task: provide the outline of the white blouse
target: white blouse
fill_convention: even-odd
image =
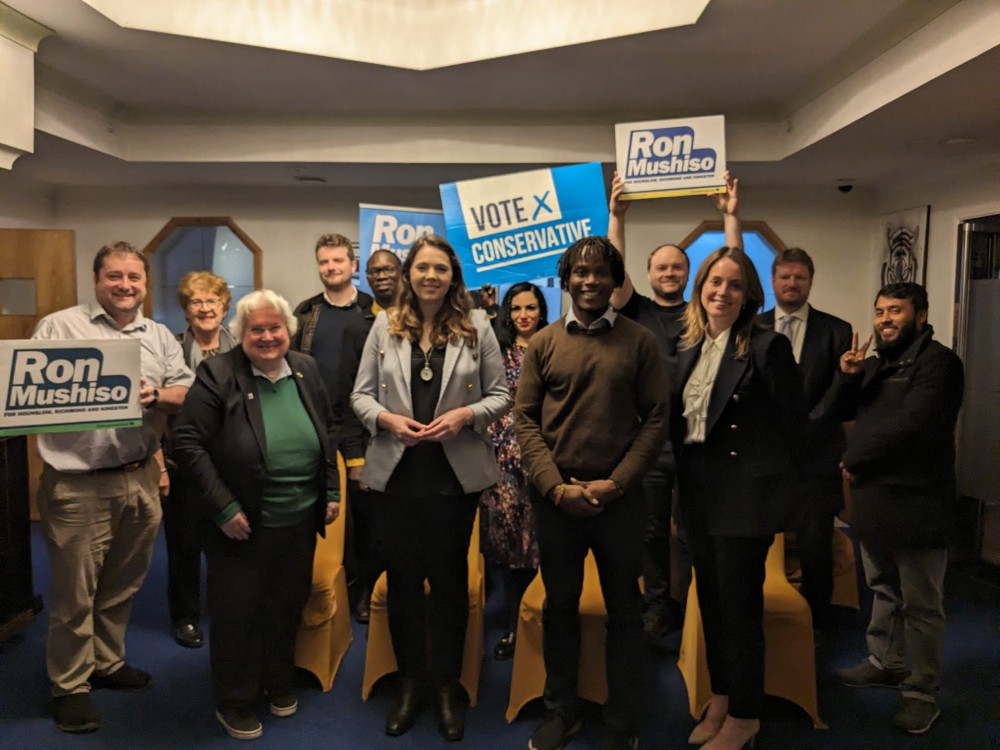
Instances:
[[[687,433],[683,443],[705,443],[707,417],[712,390],[720,367],[722,357],[728,342],[731,329],[726,328],[715,340],[706,333],[702,344],[700,356],[683,390],[684,416],[687,421]]]

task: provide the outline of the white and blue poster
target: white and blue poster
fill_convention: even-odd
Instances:
[[[398,256],[401,262],[404,261],[412,244],[419,238],[428,234],[446,235],[444,215],[441,210],[398,207],[368,204],[359,204],[359,273],[355,285],[367,293],[371,292],[365,273],[366,264],[373,252],[380,250],[389,250]]]
[[[723,115],[703,117],[619,124],[615,125],[617,170],[625,183],[622,199],[641,199],[725,192],[724,174],[726,169],[725,124]]]
[[[65,432],[104,428],[136,426],[142,424],[142,409],[140,401],[140,342],[134,339],[124,340],[22,340],[0,341],[0,401],[3,417],[0,423],[0,436],[44,432]]]
[[[479,288],[485,283],[499,286],[510,282],[555,276],[558,257],[575,241],[591,235],[607,235],[608,211],[601,164],[594,162],[445,184],[440,186],[448,239],[461,259],[468,288]]]

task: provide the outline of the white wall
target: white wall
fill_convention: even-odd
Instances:
[[[122,238],[141,248],[174,216],[229,216],[263,248],[263,282],[294,303],[320,290],[312,251],[319,234],[335,231],[357,237],[357,201],[433,207],[439,204],[437,191],[374,191],[366,195],[349,195],[326,188],[121,188],[61,187],[53,209],[39,199],[13,204],[13,215],[23,208],[25,216],[0,217],[0,226],[44,226],[76,230],[78,268],[88,269],[99,246]],[[798,189],[758,189],[745,185],[741,188],[742,214],[745,220],[765,220],[787,245],[804,247],[814,258],[817,270],[812,299],[816,307],[844,318],[864,332],[871,327],[871,301],[877,288],[877,243],[881,226],[870,195],[859,188],[845,196],[829,188],[829,194],[805,193]],[[719,217],[706,197],[692,197],[638,202],[629,210],[627,226],[628,267],[639,290],[649,294],[645,271],[646,254],[659,243],[680,241],[703,220]],[[84,301],[92,297],[92,283],[88,273],[78,276],[78,297]]]
[[[929,230],[926,285],[930,303],[929,322],[935,327],[935,337],[945,345],[952,346],[955,314],[955,290],[958,253],[958,226],[962,221],[1000,213],[1000,188],[996,168],[985,165],[971,172],[951,175],[946,181],[923,184],[906,183],[879,196],[878,206],[879,212],[885,214],[919,205],[931,205]]]
[[[25,179],[10,171],[0,170],[0,228],[55,228],[54,190],[42,184]]]

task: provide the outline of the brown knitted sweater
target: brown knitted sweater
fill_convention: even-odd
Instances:
[[[535,488],[545,496],[560,483],[574,477],[580,480],[613,479],[624,488],[637,487],[646,471],[654,465],[669,432],[669,386],[655,339],[648,330],[619,314],[612,327],[594,335],[567,332],[564,318],[552,323],[533,336],[525,354],[515,404],[515,426],[521,450],[522,461]]]

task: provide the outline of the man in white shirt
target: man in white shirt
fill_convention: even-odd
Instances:
[[[125,663],[124,637],[133,597],[146,577],[161,516],[159,491],[162,468],[153,455],[158,451],[165,414],[178,410],[193,380],[175,336],[164,326],[144,317],[140,309],[146,294],[148,260],[129,243],[119,242],[103,247],[94,258],[95,303],[79,305],[46,316],[36,326],[32,339],[136,339],[141,347],[143,425],[136,427],[44,434],[39,437],[39,452],[45,463],[38,494],[39,513],[50,559],[49,626],[46,653],[48,673],[52,682],[53,712],[59,730],[75,733],[90,732],[100,728],[100,716],[90,700],[90,689],[140,690],[152,685],[151,675]]]
[[[808,447],[801,469],[804,489],[800,510],[794,527],[802,572],[801,592],[811,607],[815,627],[820,630],[826,625],[833,586],[832,547],[833,518],[842,506],[843,492],[838,464],[845,447],[844,433],[841,424],[827,415],[823,407],[823,399],[838,372],[840,356],[851,348],[852,328],[846,321],[812,308],[808,302],[814,275],[814,264],[807,252],[799,248],[779,251],[772,264],[772,285],[777,306],[759,317],[760,324],[785,335],[790,339],[795,359],[803,376],[807,407],[810,411]]]

